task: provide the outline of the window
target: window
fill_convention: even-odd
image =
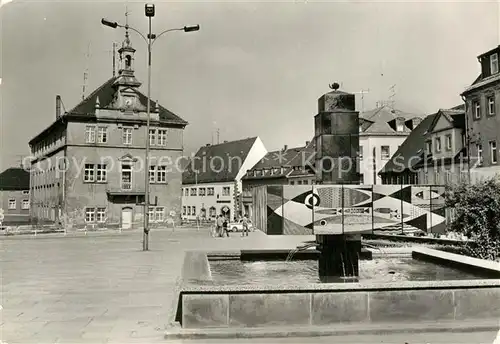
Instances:
[[[183,206],[183,215],[186,215],[186,206]]]
[[[359,146],[359,159],[362,160],[363,158],[363,146]]]
[[[157,144],[160,146],[166,146],[167,142],[167,130],[165,129],[158,129],[158,131]]]
[[[121,169],[121,188],[124,190],[130,190],[132,187],[132,169],[131,165],[127,164],[122,164]]]
[[[106,208],[100,207],[101,208],[97,208],[96,213],[96,219],[98,223],[102,223],[106,222]]]
[[[436,168],[435,173],[435,184],[439,184],[440,182],[440,175],[439,168]]]
[[[290,181],[290,185],[294,185],[295,183],[295,181]]]
[[[84,182],[94,182],[95,180],[95,173],[94,168],[95,170],[95,165],[93,164],[85,164],[84,173]]]
[[[96,175],[96,181],[99,182],[106,182],[107,180],[107,171],[106,164],[97,164]]]
[[[491,74],[495,74],[499,72],[499,64],[498,55],[497,53],[490,55],[490,66]]]
[[[123,144],[132,144],[132,128],[123,128],[122,131],[122,140]]]
[[[229,196],[230,194],[230,187],[223,187],[222,190],[222,195],[225,196]]]
[[[155,166],[150,166],[149,169],[149,182],[151,183],[155,183],[155,173],[156,169]]]
[[[498,160],[497,153],[497,148],[496,141],[490,141],[489,144],[490,148],[490,152],[491,162],[493,164],[497,164]]]
[[[388,146],[381,146],[381,158],[384,159],[389,159],[390,157],[390,147]]]
[[[209,216],[211,217],[215,217],[216,215],[216,208],[212,206],[211,208],[210,206],[209,212]]]
[[[23,190],[22,193],[22,195],[29,195],[29,190]]]
[[[15,199],[9,199],[8,204],[8,209],[11,209],[12,210],[17,208],[16,201]]]
[[[88,143],[95,143],[96,135],[95,126],[86,126],[85,135],[85,142]]]
[[[446,135],[446,150],[451,150],[452,148],[452,136],[450,135]]]
[[[452,180],[451,176],[451,172],[447,170],[445,170],[445,184],[450,184]]]
[[[155,218],[154,216],[155,222],[163,222],[164,220],[164,207],[156,207],[155,210]]]
[[[396,127],[396,131],[398,132],[402,132],[404,131],[404,127],[403,122],[399,121],[398,120]]]
[[[159,183],[166,183],[167,181],[167,167],[165,166],[157,166],[157,178],[156,182]]]
[[[477,152],[478,164],[480,167],[483,163],[483,155],[482,146],[483,145],[479,144],[477,146]]]
[[[187,206],[187,215],[191,215],[191,206]]]
[[[192,206],[192,215],[196,215],[196,207],[194,206]]]
[[[199,195],[201,196],[205,196],[206,192],[206,189],[204,188],[200,188],[199,191]]]
[[[107,127],[99,127],[98,130],[98,143],[106,143],[107,141]]]
[[[90,223],[95,222],[95,209],[93,208],[85,208],[85,222]]]
[[[214,195],[214,189],[213,187],[209,187],[208,189],[207,187],[207,195],[212,196]]]
[[[187,188],[185,188],[185,196],[189,196],[189,189]]]
[[[149,139],[150,145],[155,145],[156,141],[156,130],[154,129],[150,129],[149,132]]]
[[[29,209],[30,207],[29,200],[22,200],[22,209]]]
[[[477,100],[472,102],[472,108],[475,120],[476,119],[480,119],[481,115],[481,113],[480,102]]]
[[[488,114],[491,115],[495,115],[496,111],[495,110],[495,100],[494,95],[490,95],[492,96],[487,97],[488,110]]]
[[[196,196],[197,194],[197,189],[195,188],[191,188],[190,195],[192,196]]]
[[[435,148],[436,152],[441,152],[442,147],[441,144],[441,138],[439,137],[438,136],[435,140]]]
[[[433,141],[429,140],[427,141],[426,142],[426,152],[428,153],[432,153],[432,142]]]
[[[149,207],[148,210],[148,222],[154,222],[155,218],[155,207]]]

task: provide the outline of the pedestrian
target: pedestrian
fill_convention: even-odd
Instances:
[[[217,219],[217,236],[222,237],[223,235],[222,228],[223,230],[223,220],[222,215],[219,215]]]
[[[222,223],[223,229],[223,231],[227,237],[229,237],[228,224],[228,220],[226,216],[224,216],[223,221],[223,225]]]
[[[248,221],[248,217],[246,213],[243,217],[242,222],[243,231],[242,233],[242,237],[246,235],[247,237],[249,234]]]

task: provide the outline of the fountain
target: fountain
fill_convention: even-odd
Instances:
[[[265,186],[254,189],[254,223],[267,234],[309,234],[315,237],[292,250],[251,250],[227,252],[186,252],[176,313],[166,338],[198,338],[234,336],[325,335],[338,333],[347,324],[360,324],[364,327],[383,324],[387,330],[394,323],[417,323],[421,326],[431,326],[435,321],[459,322],[465,319],[481,319],[482,326],[488,328],[493,318],[496,327],[500,316],[500,264],[421,247],[408,248],[405,252],[392,252],[390,248],[383,250],[361,242],[362,234],[371,233],[374,227],[395,224],[385,209],[386,205],[400,209],[401,222],[426,229],[444,225],[441,215],[411,205],[413,194],[423,192],[406,186],[358,186],[357,155],[359,147],[359,116],[355,109],[354,95],[338,90],[338,84],[333,84],[330,91],[318,99],[318,113],[315,117],[315,162],[317,186]],[[413,217],[403,219],[403,214],[414,212]]]

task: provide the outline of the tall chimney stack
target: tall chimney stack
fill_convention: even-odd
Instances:
[[[56,95],[56,120],[58,120],[61,116],[61,97],[60,95]]]

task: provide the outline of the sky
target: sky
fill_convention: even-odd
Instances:
[[[346,1],[342,2],[286,1],[261,2],[245,1],[190,1],[176,2],[155,1],[156,15],[153,19],[153,32],[158,33],[166,29],[200,24],[201,30],[193,33],[175,32],[162,36],[154,45],[152,63],[152,98],[190,123],[184,132],[185,151],[188,155],[202,145],[215,142],[218,127],[221,141],[260,136],[268,150],[302,145],[313,137],[313,118],[317,111],[317,98],[329,91],[328,84],[338,81],[343,91],[356,92],[369,89],[361,103],[361,94],[357,94],[358,110],[374,108],[377,101],[391,98],[390,86],[395,85],[393,98],[397,109],[420,114],[429,114],[461,103],[460,93],[479,75],[478,55],[500,45],[500,5],[495,1],[473,2],[390,1],[378,2]],[[1,170],[18,163],[29,151],[28,141],[55,120],[55,95],[60,94],[66,110],[73,108],[81,99],[84,71],[88,70],[87,95],[112,76],[112,42],[123,42],[124,30],[105,27],[99,23],[102,17],[125,24],[126,7],[130,13],[129,24],[143,32],[148,31],[143,2],[97,1],[30,1],[14,0],[0,7],[0,66]],[[137,49],[135,64],[136,76],[143,82],[142,91],[146,93],[146,46],[139,36],[131,34],[132,44]]]

